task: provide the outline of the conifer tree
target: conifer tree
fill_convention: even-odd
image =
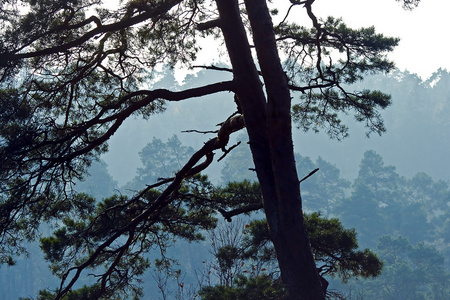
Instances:
[[[230,133],[246,128],[256,172],[262,189],[264,209],[277,256],[282,278],[291,299],[320,299],[324,297],[303,221],[301,200],[292,144],[292,121],[305,130],[323,128],[333,137],[342,138],[348,133],[338,117],[338,112],[351,112],[372,131],[382,133],[385,129],[378,110],[390,105],[390,97],[379,91],[350,91],[347,86],[362,79],[368,73],[389,71],[395,66],[384,57],[399,41],[376,33],[374,28],[350,29],[342,20],[330,17],[321,21],[314,13],[313,0],[292,0],[288,13],[303,13],[312,23],[311,29],[285,19],[274,25],[265,0],[132,0],[120,2],[116,8],[99,0],[3,0],[0,9],[1,36],[0,41],[0,245],[1,261],[11,263],[15,254],[24,250],[22,241],[36,239],[42,221],[65,225],[55,232],[55,239],[44,242],[50,260],[58,264],[54,271],[62,278],[54,297],[59,300],[69,293],[81,275],[89,268],[97,268],[98,283],[88,294],[95,298],[135,288],[133,280],[147,263],[138,255],[151,243],[147,234],[161,230],[191,238],[190,226],[209,226],[208,220],[184,224],[168,229],[172,217],[183,217],[190,212],[176,211],[179,191],[189,185],[188,181],[211,163],[215,152],[227,152]],[[209,140],[191,156],[174,176],[155,183],[151,181],[130,199],[116,196],[95,204],[92,198],[71,193],[72,181],[81,177],[87,166],[107,150],[107,141],[129,117],[147,117],[163,112],[167,102],[182,101],[219,92],[233,92],[229,99],[239,104],[237,113],[222,121],[215,138]],[[213,36],[224,42],[233,79],[179,91],[162,88],[154,89],[148,83],[154,70],[162,65],[193,64],[204,36]],[[182,205],[205,209],[204,205],[189,202]],[[408,7],[419,1],[409,1],[403,1]],[[157,194],[151,189],[164,185]]]

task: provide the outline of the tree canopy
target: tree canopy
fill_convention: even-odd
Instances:
[[[228,145],[230,133],[246,128],[258,179],[261,185],[264,208],[280,267],[282,279],[291,299],[318,299],[324,296],[303,222],[300,190],[292,146],[292,120],[303,130],[324,130],[332,137],[345,138],[348,128],[339,120],[339,112],[350,112],[371,131],[381,134],[385,129],[379,111],[390,104],[390,97],[379,91],[352,91],[347,87],[370,73],[391,71],[394,66],[385,56],[398,42],[397,38],[386,37],[371,28],[350,29],[342,20],[332,17],[321,20],[314,15],[313,0],[290,0],[291,8],[281,23],[273,24],[270,16],[278,11],[268,8],[266,1],[247,0],[243,2],[219,0],[133,0],[121,2],[114,6],[95,0],[48,1],[44,0],[6,0],[1,2],[0,21],[2,29],[0,43],[0,261],[13,264],[14,254],[25,251],[22,241],[35,239],[43,221],[61,227],[54,232],[59,238],[71,240],[62,248],[51,239],[45,241],[44,248],[57,265],[55,271],[62,279],[54,297],[60,299],[69,293],[81,274],[88,269],[103,265],[95,276],[99,279],[94,294],[98,296],[126,290],[139,269],[131,268],[132,262],[141,261],[138,247],[148,248],[148,233],[168,228],[178,235],[180,227],[171,227],[171,218],[177,216],[183,219],[185,213],[194,218],[186,209],[191,205],[212,213],[214,204],[179,203],[179,194],[191,180],[203,180],[197,175],[212,162],[216,151],[225,155],[233,148]],[[85,195],[72,193],[73,180],[81,179],[87,167],[108,149],[107,141],[129,117],[148,118],[163,111],[168,101],[183,101],[218,92],[231,92],[230,101],[237,102],[237,112],[221,122],[216,137],[209,140],[188,159],[174,176],[145,184],[130,198],[116,196],[99,202]],[[222,42],[229,57],[229,68],[204,67],[214,72],[225,71],[233,73],[233,79],[179,91],[151,86],[153,70],[164,65],[192,65],[205,37],[213,37]],[[310,19],[312,28],[297,24],[288,17],[294,13]],[[187,221],[183,237],[191,239],[189,227],[210,225]],[[68,256],[68,264],[59,265],[61,256]],[[405,1],[405,5],[410,6],[418,1]],[[157,193],[151,189],[162,187]]]
[[[214,246],[213,253],[216,259],[215,267],[211,268],[219,278],[219,284],[214,286],[208,285],[201,288],[199,292],[203,299],[281,299],[286,293],[279,278],[279,270],[276,266],[276,258],[275,251],[271,242],[266,220],[252,220],[241,233],[233,228],[227,230],[227,234],[214,234],[212,240]],[[343,228],[338,219],[328,219],[321,217],[319,213],[305,214],[305,222],[316,262],[327,297],[341,299],[342,295],[338,292],[327,290],[328,282],[325,277],[336,277],[345,282],[350,278],[356,278],[360,279],[379,276],[383,264],[370,249],[357,250],[356,231]]]

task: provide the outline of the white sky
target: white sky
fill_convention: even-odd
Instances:
[[[450,11],[450,0],[423,0],[414,11],[405,11],[396,0],[316,0],[313,8],[318,17],[324,18],[328,16],[341,17],[347,25],[353,28],[365,27],[374,25],[379,33],[401,38],[400,44],[390,56],[402,71],[406,69],[411,72],[419,74],[424,80],[440,67],[450,69],[450,60],[448,56],[450,48],[450,42],[447,32],[450,27],[450,19],[448,15]],[[110,171],[116,179],[120,179],[122,184],[133,178],[135,174],[135,167],[140,165],[137,153],[148,141],[143,139],[141,145],[136,145],[136,140],[129,148],[123,147],[127,134],[120,130],[111,141],[110,152],[103,157],[108,161]],[[203,63],[210,63],[212,58],[218,59],[218,53],[216,45],[208,43],[204,53],[199,54]],[[289,0],[274,0],[275,4],[284,3],[289,4]],[[303,12],[301,18],[311,24]],[[121,146],[114,146],[115,142]]]
[[[450,41],[447,31],[450,27],[450,0],[422,0],[418,7],[411,11],[404,10],[399,2],[392,0],[317,0],[313,5],[317,15],[324,17],[330,15],[342,18],[347,25],[354,28],[365,27],[374,25],[377,31],[386,35],[401,38],[399,45],[390,56],[397,66],[402,70],[406,69],[411,72],[419,74],[422,78],[427,78],[440,67],[450,69],[450,61],[448,57],[450,48]]]
[[[401,39],[399,45],[389,56],[400,70],[407,70],[412,73],[416,73],[424,79],[428,77],[440,67],[450,70],[450,60],[448,56],[450,48],[450,40],[446,31],[450,28],[450,0],[422,0],[418,7],[411,11],[403,9],[401,3],[394,0],[316,0],[313,6],[313,11],[317,17],[324,18],[328,16],[341,17],[346,24],[352,28],[375,26],[376,31],[387,36],[397,37]],[[213,58],[217,59],[217,52],[212,43],[206,47],[205,52],[199,56],[204,64],[209,59]],[[303,8],[298,7],[296,12],[301,24],[310,26],[311,22],[306,15]],[[284,15],[290,2],[286,0],[274,0],[274,7],[280,4],[284,5],[284,9],[280,9],[280,15]]]
[[[390,36],[401,38],[399,46],[389,56],[401,71],[406,69],[411,72],[419,74],[423,79],[427,78],[440,67],[450,70],[450,60],[448,56],[450,48],[450,39],[447,32],[450,28],[450,0],[421,0],[419,6],[412,11],[404,10],[400,2],[393,0],[316,0],[313,6],[313,10],[318,17],[326,18],[327,16],[342,17],[345,23],[352,28],[375,26],[377,32]],[[212,58],[218,59],[216,48],[206,47],[205,52],[200,55],[202,63]],[[289,4],[289,0],[274,0],[274,5],[282,5],[286,8],[280,10],[280,15],[286,10]],[[306,15],[302,12],[298,18],[308,21],[307,25],[311,24]],[[104,0],[104,3],[112,4],[118,0]]]

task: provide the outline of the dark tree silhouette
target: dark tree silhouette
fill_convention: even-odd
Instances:
[[[264,208],[284,283],[291,299],[320,299],[324,296],[303,221],[301,200],[292,144],[291,113],[298,126],[306,130],[325,128],[333,138],[346,136],[346,127],[340,122],[337,112],[350,111],[372,131],[382,133],[384,127],[378,110],[390,105],[390,97],[378,91],[348,91],[344,86],[360,80],[368,73],[390,71],[394,65],[384,57],[399,41],[376,33],[374,28],[350,29],[340,19],[330,18],[321,21],[315,16],[311,0],[291,0],[292,12],[304,13],[311,19],[312,29],[285,20],[279,24],[273,24],[266,0],[215,0],[137,0],[125,1],[115,8],[96,0],[30,1],[6,0],[1,2],[0,21],[2,28],[0,43],[0,241],[1,261],[13,263],[13,255],[23,250],[21,241],[35,239],[41,222],[52,221],[66,226],[55,243],[46,244],[55,261],[63,261],[55,271],[62,279],[54,298],[60,299],[69,293],[83,272],[104,264],[97,272],[98,284],[89,293],[95,297],[125,291],[144,265],[138,247],[149,248],[147,234],[152,232],[154,224],[169,217],[163,214],[173,209],[184,181],[206,168],[217,151],[227,153],[230,134],[246,127],[256,173],[262,189]],[[222,122],[216,137],[209,140],[189,158],[174,176],[155,183],[150,182],[131,198],[115,197],[99,204],[92,215],[93,199],[71,193],[72,181],[81,177],[87,166],[107,150],[107,141],[128,118],[135,116],[147,117],[163,111],[167,101],[183,101],[218,92],[233,92],[239,104],[239,112]],[[232,80],[214,83],[185,90],[153,89],[148,85],[153,69],[161,65],[190,64],[194,61],[203,36],[214,36],[223,41],[228,55]],[[98,221],[118,217],[118,221],[99,226]],[[167,183],[157,195],[150,191]],[[184,235],[176,227],[171,233]],[[66,237],[73,240],[67,244],[61,243]],[[279,53],[284,53],[282,64]]]

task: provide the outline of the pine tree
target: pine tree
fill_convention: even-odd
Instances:
[[[55,231],[64,238],[70,236],[80,242],[56,250],[54,259],[65,259],[63,264],[54,271],[62,277],[55,299],[66,296],[84,271],[104,263],[104,271],[97,274],[100,283],[94,290],[96,297],[132,288],[133,276],[143,271],[135,266],[146,265],[140,257],[131,255],[135,248],[148,243],[146,236],[167,209],[172,210],[184,181],[207,167],[213,161],[214,151],[228,151],[229,134],[246,127],[256,173],[262,189],[264,207],[284,283],[292,299],[320,299],[324,297],[305,229],[292,143],[292,119],[303,129],[325,129],[331,136],[339,138],[346,135],[346,126],[340,122],[337,113],[353,111],[358,121],[364,122],[370,131],[382,133],[385,129],[378,110],[390,104],[390,97],[379,91],[349,91],[344,87],[360,80],[369,72],[386,72],[395,66],[384,57],[399,41],[374,32],[374,28],[350,29],[340,19],[330,18],[321,21],[315,16],[311,0],[302,1],[290,0],[293,7],[306,13],[314,25],[310,29],[287,21],[274,25],[265,0],[245,0],[243,4],[235,0],[133,0],[121,2],[116,9],[97,0],[7,0],[1,2],[0,21],[2,28],[0,43],[0,210],[1,262],[11,262],[15,253],[23,251],[22,242],[36,238],[41,222],[63,223],[66,231]],[[72,194],[70,190],[73,180],[80,178],[89,164],[107,150],[107,141],[128,118],[135,116],[146,118],[163,111],[167,101],[183,101],[225,91],[235,93],[229,101],[239,101],[238,113],[223,121],[217,135],[191,156],[174,176],[145,187],[132,198],[113,197],[95,207],[91,198]],[[153,70],[163,65],[193,64],[203,36],[214,36],[224,42],[233,79],[179,91],[148,86]],[[169,184],[157,195],[149,195],[154,187]],[[101,226],[97,221],[113,218]],[[279,52],[286,56],[282,65]],[[419,1],[404,1],[407,6]],[[254,58],[251,49],[257,50]],[[92,208],[97,215],[90,215]]]

